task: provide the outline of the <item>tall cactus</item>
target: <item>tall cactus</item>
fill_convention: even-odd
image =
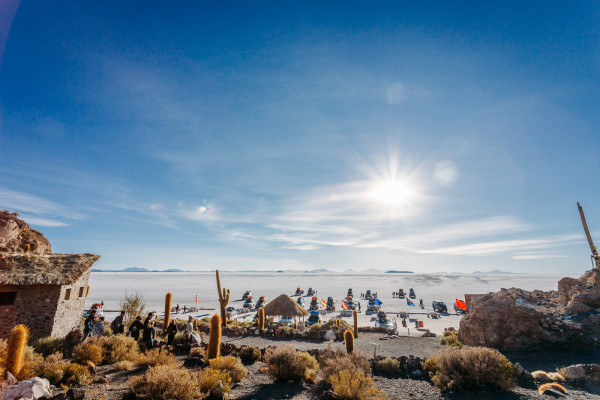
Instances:
[[[12,329],[8,340],[6,352],[5,366],[6,370],[14,376],[18,376],[23,366],[24,356],[29,334],[29,329],[24,325],[17,325]]]
[[[262,308],[260,308],[258,312],[258,327],[260,330],[264,330],[265,328],[265,316],[264,309]]]
[[[169,291],[166,295],[165,300],[165,311],[163,325],[163,330],[165,333],[167,329],[170,321],[171,305],[172,296],[170,292]]]
[[[348,354],[352,354],[354,350],[354,337],[352,331],[348,329],[348,330],[345,331],[344,335],[345,347]]]
[[[227,327],[227,319],[226,308],[229,302],[230,298],[230,290],[225,288],[221,289],[221,285],[219,272],[217,269],[216,272],[217,286],[219,297],[220,308],[221,316],[221,323],[223,327]]]
[[[354,337],[357,338],[358,336],[358,320],[357,311],[355,310],[353,310],[354,330]]]
[[[211,359],[218,358],[220,353],[221,329],[221,324],[220,317],[216,314],[211,317],[211,323],[209,335],[208,356],[209,361]]]

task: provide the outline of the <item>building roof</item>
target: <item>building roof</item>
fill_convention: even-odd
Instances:
[[[309,316],[308,312],[289,296],[285,294],[283,294],[268,303],[264,308],[265,315],[280,316],[288,318],[304,316]]]
[[[73,284],[85,273],[91,269],[94,262],[95,262],[101,257],[93,254],[33,254],[11,253],[0,253],[0,285],[11,286],[56,286]]]

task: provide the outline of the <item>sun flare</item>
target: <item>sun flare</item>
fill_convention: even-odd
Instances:
[[[412,193],[409,187],[404,182],[397,180],[391,180],[387,181],[378,182],[370,193],[371,197],[387,205],[399,205],[405,202],[410,197]]]

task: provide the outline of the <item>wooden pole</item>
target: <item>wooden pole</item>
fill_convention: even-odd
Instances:
[[[592,257],[594,258],[595,262],[595,267],[600,270],[600,258],[598,255],[596,246],[594,244],[590,234],[584,214],[583,210],[579,202],[577,204],[583,227],[592,253]]]

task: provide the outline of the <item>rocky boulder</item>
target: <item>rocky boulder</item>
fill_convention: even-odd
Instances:
[[[550,345],[565,347],[581,346],[596,347],[600,345],[597,333],[600,328],[600,271],[591,270],[578,279],[564,277],[558,284],[558,291],[545,292],[536,290],[531,292],[516,288],[504,289],[498,292],[474,297],[468,306],[470,312],[461,320],[458,336],[463,343],[475,346],[483,346],[499,348],[530,349],[542,348]]]
[[[15,253],[19,253],[48,254],[52,252],[50,244],[43,234],[38,231],[33,229],[25,222],[18,218],[18,214],[5,211],[0,211],[0,252]]]

